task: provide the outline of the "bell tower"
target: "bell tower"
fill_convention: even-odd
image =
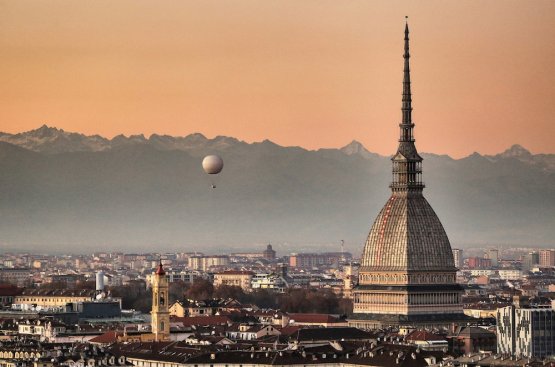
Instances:
[[[170,324],[168,298],[168,281],[162,265],[161,259],[159,265],[155,272],[153,272],[152,281],[152,295],[151,326],[152,332],[156,341],[165,341],[169,340],[170,328]]]

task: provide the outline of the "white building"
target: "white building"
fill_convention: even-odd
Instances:
[[[517,280],[522,278],[522,271],[517,269],[500,269],[499,271],[498,269],[499,278],[503,280]]]
[[[188,267],[193,270],[207,271],[213,267],[224,267],[229,265],[230,261],[229,256],[225,255],[215,255],[213,256],[193,256],[189,257],[188,262]]]
[[[214,274],[214,286],[223,286],[221,285],[229,286],[236,286],[241,288],[245,291],[248,292],[252,290],[251,284],[254,273],[250,271],[239,271],[231,270]]]
[[[28,335],[39,336],[41,340],[52,341],[57,335],[66,332],[66,327],[62,324],[60,324],[54,321],[27,320],[18,324],[18,333],[21,335]]]
[[[508,354],[520,357],[548,358],[550,356],[555,356],[555,310],[552,308],[529,308],[512,305],[497,310],[497,352],[501,354]]]
[[[496,272],[495,270],[489,269],[471,269],[470,272],[471,276],[491,276],[495,274]]]
[[[458,267],[456,268],[461,269],[463,264],[463,251],[462,249],[454,248],[452,250],[454,261],[455,267]]]
[[[287,287],[287,283],[282,276],[275,274],[270,274],[260,273],[254,275],[251,282],[252,284],[252,289],[268,289],[276,292],[283,293]]]

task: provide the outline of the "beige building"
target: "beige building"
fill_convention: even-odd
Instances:
[[[193,256],[189,257],[188,262],[188,267],[193,270],[207,271],[211,268],[216,267],[224,267],[229,265],[229,257],[225,255],[215,255],[213,256]]]
[[[462,249],[454,248],[452,250],[454,261],[455,267],[459,269],[461,269],[463,265],[463,251]]]
[[[539,265],[542,267],[554,267],[555,265],[555,250],[553,249],[547,249],[545,250],[540,250],[539,255]]]
[[[464,309],[464,314],[470,317],[477,318],[495,318],[497,313],[497,307],[492,306],[491,308],[480,308],[476,307],[476,308],[471,307],[467,308]]]
[[[179,301],[175,301],[169,308],[169,312],[170,316],[181,317],[185,317],[187,313],[187,308]]]
[[[32,335],[41,337],[41,340],[53,341],[56,335],[66,332],[66,327],[62,324],[55,321],[33,320],[27,320],[18,324],[18,333],[21,335]]]
[[[45,308],[64,307],[68,304],[73,304],[88,301],[93,301],[95,298],[95,290],[87,290],[73,291],[62,289],[60,290],[49,290],[45,291],[31,290],[25,290],[22,294],[15,297],[13,303],[15,305],[19,305],[19,308],[23,309],[36,308]]]
[[[255,273],[248,271],[223,271],[225,272],[216,273],[214,276],[214,286],[226,285],[229,286],[237,286],[248,292],[252,290],[252,279]]]
[[[184,303],[180,301],[176,301],[170,306],[169,311],[171,316],[181,317],[185,317],[187,316],[191,317],[204,316],[210,316],[214,314],[219,307],[213,307],[209,305],[193,305],[189,304],[184,306]]]

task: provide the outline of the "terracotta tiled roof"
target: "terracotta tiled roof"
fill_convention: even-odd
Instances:
[[[109,344],[117,342],[118,338],[118,337],[123,336],[123,332],[114,331],[110,331],[98,336],[93,338],[88,341],[92,343],[103,344]]]

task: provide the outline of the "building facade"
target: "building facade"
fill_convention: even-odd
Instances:
[[[236,271],[232,270],[230,271],[226,271],[214,274],[214,286],[221,286],[221,285],[241,287],[243,290],[248,292],[252,290],[252,281],[254,273],[250,271]]]
[[[467,265],[469,269],[489,269],[492,267],[492,263],[491,259],[487,258],[475,257],[471,257],[467,259]]]
[[[499,269],[498,272],[499,278],[503,280],[517,280],[522,278],[523,274],[521,270],[517,269]]]
[[[555,310],[552,308],[530,308],[526,306],[512,305],[497,310],[497,352],[501,354],[506,354],[517,357],[538,358],[547,358],[551,356],[555,356]]]
[[[498,249],[489,249],[485,251],[485,257],[491,260],[491,264],[493,267],[497,267],[499,264],[499,253]]]
[[[308,269],[315,268],[323,266],[329,266],[334,264],[338,264],[343,261],[350,261],[352,258],[352,254],[345,252],[329,252],[327,253],[292,253],[289,258],[289,265],[291,268],[304,269]]]
[[[62,289],[56,290],[41,290],[27,289],[21,294],[15,297],[13,303],[12,307],[23,310],[34,309],[40,310],[41,309],[64,308],[69,304],[76,304],[82,302],[89,302],[95,300],[96,292],[92,290],[84,290],[74,291]]]
[[[271,261],[275,260],[276,256],[276,251],[272,249],[272,245],[270,244],[268,244],[266,250],[264,250],[263,255],[264,259]]]
[[[553,249],[547,249],[545,250],[540,250],[539,253],[539,265],[542,267],[554,267],[555,265],[555,250]]]
[[[523,256],[522,261],[522,270],[526,272],[527,272],[531,271],[533,267],[538,265],[540,261],[540,257],[538,252],[531,252]]]
[[[216,255],[212,256],[193,256],[189,257],[188,262],[188,267],[193,270],[206,271],[213,267],[223,267],[228,266],[230,262],[229,260],[229,256],[225,255]]]
[[[463,264],[463,251],[462,249],[454,248],[452,251],[454,260],[454,264],[456,268],[461,269]]]
[[[0,269],[0,283],[6,283],[14,285],[21,287],[27,285],[30,279],[31,274],[30,269],[24,268],[7,268],[5,269]]]
[[[426,325],[447,325],[454,321],[465,319],[461,303],[462,287],[456,283],[456,269],[450,243],[441,222],[423,195],[424,184],[422,180],[422,158],[417,151],[413,134],[411,84],[410,79],[408,23],[405,28],[404,69],[402,104],[402,118],[398,150],[392,158],[393,172],[393,180],[390,186],[392,194],[374,222],[364,248],[358,280],[358,285],[353,289],[354,307],[354,315],[349,321],[350,325],[363,328],[376,328],[404,324],[421,326]]]

